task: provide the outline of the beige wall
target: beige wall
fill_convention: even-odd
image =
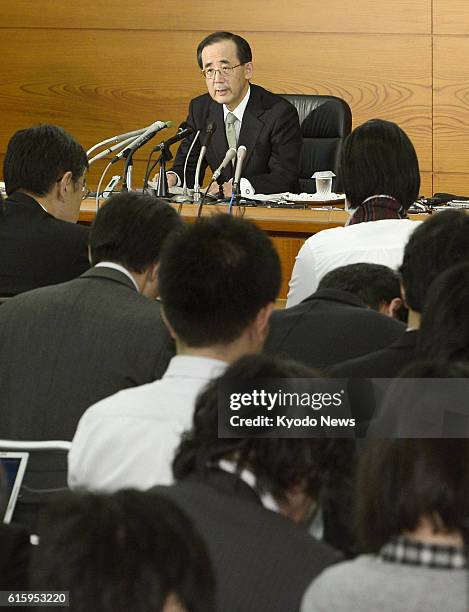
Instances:
[[[375,116],[397,121],[409,134],[417,148],[422,174],[422,193],[429,195],[434,189],[469,193],[469,70],[469,40],[465,37],[469,14],[469,4],[462,0],[343,0],[287,2],[283,0],[257,1],[238,0],[236,12],[222,10],[214,1],[204,0],[177,4],[164,0],[105,1],[58,2],[21,0],[2,2],[0,35],[2,54],[0,89],[0,157],[3,153],[12,131],[39,121],[58,123],[70,131],[87,147],[106,137],[149,124],[156,119],[171,119],[177,124],[184,119],[189,98],[205,90],[195,59],[195,48],[199,40],[211,30],[229,28],[247,37],[254,49],[255,81],[276,92],[330,93],[345,98],[351,106],[355,125]],[[139,175],[148,147],[140,153]],[[98,163],[91,177],[104,168]]]

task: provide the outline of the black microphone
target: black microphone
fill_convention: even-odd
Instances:
[[[180,123],[180,125],[176,134],[172,137],[160,143],[153,148],[152,152],[159,151],[169,147],[183,139],[193,133],[193,128],[189,126],[186,122]]]
[[[216,130],[217,126],[215,122],[211,122],[207,124],[205,131],[201,135],[200,140],[202,145],[200,150],[199,157],[197,163],[194,184],[193,203],[200,203],[200,191],[199,178],[201,165],[206,153],[207,148],[209,145],[213,134]]]

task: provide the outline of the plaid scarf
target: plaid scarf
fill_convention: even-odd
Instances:
[[[465,556],[462,548],[450,545],[432,544],[427,544],[412,540],[401,536],[392,539],[380,549],[379,555],[384,561],[412,565],[416,565],[440,569],[460,569],[467,566]]]
[[[365,199],[359,207],[355,211],[348,223],[348,225],[371,221],[376,221],[386,219],[403,219],[407,218],[406,212],[400,204],[394,197],[386,195],[374,195]]]

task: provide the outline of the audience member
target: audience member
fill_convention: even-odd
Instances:
[[[295,306],[315,291],[321,278],[329,271],[349,263],[365,262],[378,263],[397,269],[402,260],[404,246],[418,222],[408,220],[406,212],[418,196],[420,181],[418,162],[415,150],[407,135],[396,124],[375,118],[356,128],[346,139],[341,155],[340,180],[346,195],[346,204],[353,212],[347,226],[322,231],[308,238],[298,253],[290,282],[287,307]]]
[[[362,456],[358,488],[358,530],[365,554],[327,570],[311,585],[303,600],[301,612],[340,611],[367,612],[371,610],[389,611],[424,612],[465,612],[468,607],[466,558],[464,554],[463,541],[469,508],[469,480],[467,466],[469,459],[469,440],[410,440],[380,440],[370,444]]]
[[[436,359],[452,361],[469,361],[469,257],[467,263],[462,263],[450,268],[435,279],[428,292],[422,316],[417,349],[418,355],[423,358]]]
[[[0,296],[10,296],[42,286],[63,282],[78,276],[88,268],[87,251],[88,228],[76,224],[82,199],[87,194],[85,176],[88,165],[86,154],[82,147],[64,130],[52,125],[41,125],[16,132],[8,144],[3,166],[4,180],[8,197],[0,208]]]
[[[347,359],[360,356],[387,346],[400,337],[405,329],[404,325],[384,315],[393,313],[401,304],[399,284],[396,273],[385,266],[375,264],[363,263],[340,267],[326,274],[320,282],[317,291],[296,306],[283,310],[278,310],[273,313],[269,335],[265,347],[265,351],[290,357],[312,367],[321,368],[329,367]],[[374,311],[379,309],[383,314]]]
[[[252,223],[226,215],[216,215],[186,226],[169,240],[162,253],[159,273],[160,289],[165,319],[176,342],[177,356],[172,359],[166,372],[160,381],[120,392],[91,407],[81,419],[69,455],[69,483],[72,487],[87,486],[94,488],[113,489],[129,486],[143,488],[172,482],[171,462],[182,432],[190,427],[195,399],[202,387],[241,355],[261,351],[267,332],[269,319],[280,285],[280,267],[278,255],[266,234]]]
[[[160,304],[154,300],[158,292],[158,269],[161,246],[169,233],[182,224],[175,211],[167,204],[148,196],[127,193],[114,196],[99,211],[90,233],[90,256],[93,267],[77,279],[17,296],[0,308],[0,436],[18,439],[72,439],[80,417],[90,405],[124,388],[151,382],[163,374],[174,352],[173,344],[161,317]]]
[[[132,490],[124,490],[112,495],[104,495],[88,493],[67,493],[48,507],[41,531],[41,539],[33,566],[33,583],[38,590],[69,591],[71,612],[80,612],[214,612],[215,586],[210,562],[201,538],[183,512],[169,500],[153,492],[144,493]]]
[[[469,363],[427,360],[413,362],[402,370],[389,388],[375,419],[370,425],[368,433],[369,437],[391,437],[412,438],[469,437],[469,409],[467,400],[469,393]]]
[[[469,262],[469,216],[462,211],[446,211],[443,213],[435,214],[418,227],[409,240],[405,248],[403,262],[400,270],[402,279],[403,295],[409,310],[407,330],[401,337],[388,347],[338,365],[331,369],[331,375],[339,377],[360,377],[393,378],[407,364],[416,358],[416,348],[421,316],[424,307],[429,286],[438,275],[456,263]]]
[[[344,450],[344,444],[352,441],[328,441],[317,439],[286,439],[259,437],[230,439],[218,437],[218,386],[233,379],[250,381],[258,379],[311,377],[315,372],[293,362],[286,362],[263,356],[252,355],[242,358],[228,368],[223,376],[211,382],[197,400],[192,430],[186,433],[176,454],[173,467],[176,484],[169,487],[156,487],[156,491],[171,498],[190,516],[206,541],[216,574],[219,595],[218,608],[224,611],[256,612],[263,610],[297,611],[306,586],[325,567],[340,558],[333,550],[308,534],[306,527],[314,515],[315,531],[325,539],[344,535],[344,525],[339,525],[338,516],[322,505],[323,490],[328,482],[339,488],[352,462],[345,452],[340,458],[327,444],[333,442]],[[350,508],[349,499],[341,511],[343,517]],[[336,498],[336,509],[341,506]]]

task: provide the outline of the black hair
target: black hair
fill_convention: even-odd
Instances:
[[[423,310],[429,286],[438,275],[453,265],[465,261],[469,262],[469,216],[463,211],[449,210],[433,215],[414,230],[405,246],[402,264],[400,268],[400,272],[405,293],[405,299],[408,306],[420,314]]]
[[[301,484],[309,494],[316,498],[324,482],[338,480],[330,474],[341,465],[337,448],[328,441],[319,439],[242,438],[235,439],[218,438],[218,386],[231,379],[247,380],[282,378],[303,378],[318,377],[318,372],[293,361],[283,360],[267,355],[260,354],[242,357],[228,368],[223,375],[209,383],[199,396],[196,402],[192,430],[185,433],[173,460],[173,473],[176,480],[180,480],[195,472],[208,469],[222,458],[235,458],[239,473],[247,465],[256,478],[256,487],[259,493],[268,492],[278,499],[283,499],[287,491],[294,485]],[[336,456],[335,461],[330,460],[332,455]]]
[[[33,582],[39,589],[69,590],[73,612],[128,612],[161,612],[168,596],[175,595],[188,612],[214,612],[214,578],[206,549],[192,523],[174,502],[152,491],[146,492],[123,489],[114,494],[82,493],[65,493],[47,508],[41,528],[41,541],[33,566]]]
[[[420,176],[417,156],[413,144],[403,130],[395,123],[379,119],[373,119],[355,128],[345,141],[341,152],[339,176],[342,187],[352,207],[357,208],[369,197],[375,195],[386,195],[394,197],[406,211],[412,205],[418,196],[420,185]]]
[[[238,61],[242,64],[244,64],[252,61],[252,52],[249,43],[242,37],[233,33],[224,31],[219,31],[212,33],[203,39],[199,44],[197,48],[197,61],[200,68],[203,69],[202,56],[202,52],[204,48],[216,43],[228,40],[233,41],[236,45]]]
[[[188,224],[169,238],[162,251],[159,274],[159,287],[166,317],[180,339],[189,346],[202,347],[220,343],[229,343],[236,339],[255,318],[261,308],[274,301],[280,288],[281,275],[279,258],[268,235],[251,222],[223,214],[217,214],[211,217],[202,218],[192,225]]]
[[[443,530],[463,532],[466,519],[469,513],[469,474],[467,467],[469,460],[469,439],[396,439],[370,441],[362,455],[359,469],[357,499],[358,503],[357,522],[359,539],[364,551],[375,553],[393,537],[415,530],[423,516],[432,521],[435,532]]]
[[[454,361],[469,361],[469,261],[450,268],[437,277],[429,288],[423,312],[418,338],[418,355],[424,358]]]
[[[400,286],[400,278],[398,274],[390,268],[384,265],[369,263],[356,263],[340,267],[330,271],[322,278],[318,286],[318,290],[327,289],[336,289],[349,292],[353,294],[361,300],[367,306],[375,310],[379,310],[380,305],[384,303],[389,304],[394,298],[401,297]]]
[[[17,131],[9,141],[3,165],[3,172],[6,190],[8,196],[21,189],[42,197],[49,193],[56,182],[60,180],[66,172],[72,172],[72,182],[76,183],[88,167],[88,163],[86,153],[81,145],[68,133],[60,127],[47,124],[43,124]]]
[[[132,271],[139,273],[158,261],[163,243],[171,231],[181,226],[182,222],[176,212],[167,202],[155,198],[151,196],[128,192],[112,196],[104,206],[99,209],[90,232],[89,241],[92,266],[102,261],[110,261],[119,263]]]

